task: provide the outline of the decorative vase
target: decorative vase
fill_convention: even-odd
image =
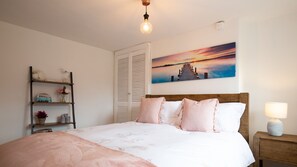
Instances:
[[[60,97],[60,102],[67,102],[68,94],[61,94]]]
[[[38,118],[38,120],[39,124],[44,125],[45,123],[46,118]]]

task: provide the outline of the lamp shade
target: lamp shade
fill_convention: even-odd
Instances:
[[[265,114],[267,117],[274,118],[287,118],[287,107],[288,107],[287,103],[275,102],[267,102],[265,105]]]

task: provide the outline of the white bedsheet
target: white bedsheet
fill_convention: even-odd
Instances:
[[[94,142],[109,148],[126,152],[149,161],[159,167],[245,167],[254,162],[254,158],[250,149],[247,143],[240,133],[214,133],[192,132],[183,131],[173,126],[164,124],[147,124],[132,122],[126,122],[128,123],[113,124],[66,131],[69,133]]]

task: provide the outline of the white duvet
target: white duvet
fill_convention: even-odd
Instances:
[[[245,167],[254,162],[254,158],[250,149],[247,143],[240,133],[215,133],[193,132],[182,131],[173,126],[164,124],[147,124],[132,122],[126,122],[128,123],[112,124],[81,129],[66,131],[69,133],[118,151],[119,150],[147,160],[159,167]]]

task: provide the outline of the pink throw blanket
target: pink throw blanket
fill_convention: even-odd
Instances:
[[[129,154],[107,148],[75,136],[62,132],[54,132],[52,133],[41,133],[32,135],[1,145],[0,146],[0,166],[3,167],[71,167],[153,167],[154,165],[142,159]]]

